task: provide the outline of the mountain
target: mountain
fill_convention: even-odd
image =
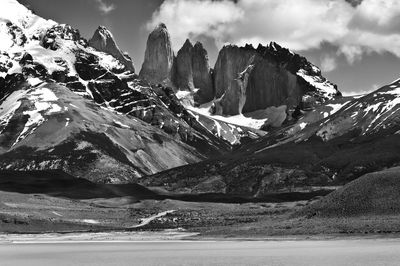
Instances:
[[[302,57],[272,42],[271,44],[265,47],[260,44],[256,50],[250,44],[243,47],[238,47],[234,45],[230,45],[224,46],[220,52],[214,68],[214,78],[215,96],[218,100],[216,103],[216,112],[221,114],[230,115],[235,115],[243,113],[247,113],[273,106],[278,106],[287,105],[289,116],[300,103],[305,95],[313,97],[315,101],[320,103],[341,95],[336,86],[331,83],[321,76],[321,71],[315,66]],[[248,76],[246,82],[244,83],[245,74]]]
[[[232,143],[232,139],[236,139],[235,143],[243,143],[242,136],[230,131],[213,131],[222,123],[238,128],[248,136],[256,134],[256,136],[265,135],[258,130],[266,131],[281,127],[283,123],[298,118],[299,113],[304,112],[308,108],[324,105],[325,101],[342,97],[337,87],[323,77],[319,69],[305,58],[286,49],[273,42],[265,47],[261,45],[255,50],[250,44],[243,47],[228,44],[221,49],[214,69],[210,69],[207,52],[199,41],[194,45],[187,39],[176,55],[172,51],[171,39],[166,26],[161,23],[150,33],[147,43],[145,59],[140,73],[140,77],[152,84],[163,84],[172,88],[183,105],[203,126],[209,127],[199,120],[214,121],[212,128],[207,129],[216,135]]]
[[[120,115],[96,104],[92,101],[73,92],[65,86],[50,82],[40,81],[35,78],[28,78],[28,81],[21,84],[2,102],[0,114],[1,120],[0,133],[0,165],[0,169],[33,170],[62,169],[73,175],[99,182],[130,182],[142,176],[184,164],[195,162],[205,158],[192,148],[176,140],[160,130],[139,120]]]
[[[117,45],[111,32],[103,26],[99,26],[95,32],[93,36],[89,41],[88,45],[98,50],[110,54],[122,63],[126,68],[128,70],[135,72],[135,69],[132,61],[129,56],[125,54],[121,51]]]
[[[365,96],[346,97],[330,100],[305,112],[299,112],[299,119],[288,122],[281,127],[271,131],[267,135],[242,146],[233,153],[225,157],[169,170],[146,178],[140,181],[147,185],[157,186],[163,183],[170,191],[214,192],[255,197],[261,197],[269,193],[301,191],[312,191],[327,187],[345,184],[366,174],[392,167],[397,167],[400,163],[399,147],[400,133],[399,93],[400,81],[395,81]]]
[[[305,59],[274,43],[259,48],[227,46],[222,49],[214,71],[209,68],[207,52],[199,42],[194,45],[187,41],[176,57],[172,51],[170,37],[164,24],[158,25],[148,38],[145,59],[139,75],[134,73],[133,63],[118,47],[111,33],[103,27],[98,28],[89,42],[83,38],[77,29],[38,17],[14,0],[7,0],[2,4],[9,11],[1,13],[0,34],[3,40],[0,57],[0,147],[0,169],[31,170],[61,169],[71,174],[98,182],[128,182],[172,168],[209,159],[204,165],[205,169],[189,175],[201,175],[214,169],[214,157],[217,161],[234,160],[240,170],[225,169],[221,176],[231,174],[230,179],[241,173],[244,178],[252,174],[255,181],[251,195],[259,182],[258,171],[268,170],[241,168],[242,161],[253,160],[254,153],[267,148],[280,138],[274,136],[290,127],[294,129],[305,116],[310,117],[312,108],[329,109],[329,101],[342,101],[336,87],[322,77],[320,71]],[[236,86],[241,86],[241,93],[230,100],[240,102],[244,110],[253,112],[227,117],[223,110],[220,115],[210,113],[226,100],[230,97],[231,89],[227,89],[221,79]],[[288,105],[287,98],[275,97],[278,87],[270,87],[266,90],[257,80],[270,84],[268,79],[270,75],[281,78],[287,92],[293,92],[293,105]],[[248,109],[249,99],[260,98],[267,92],[277,101],[253,105],[255,109]],[[211,174],[211,179],[197,178],[192,181],[219,182],[220,178]],[[225,190],[236,194],[236,189],[247,189],[239,183],[229,183],[236,187]],[[237,61],[223,64],[226,53],[228,61],[232,58],[231,53],[238,53]],[[258,194],[274,190],[261,185]],[[184,91],[173,85],[178,79]],[[282,176],[293,169],[281,168]],[[287,184],[283,182],[275,189],[283,189]],[[199,101],[204,101],[216,98],[199,106]],[[275,168],[270,168],[269,173],[274,176]],[[296,109],[291,117],[287,110]],[[227,156],[235,148],[235,153]]]
[[[0,169],[29,170],[62,169],[75,176],[82,177],[98,182],[131,182],[142,176],[225,153],[232,148],[231,143],[236,137],[240,138],[246,134],[228,131],[219,135],[203,125],[183,107],[171,89],[160,85],[152,85],[138,78],[128,57],[122,54],[111,34],[104,27],[99,27],[89,42],[80,35],[79,31],[70,26],[41,18],[34,14],[15,0],[5,0],[2,5],[7,12],[1,12],[0,35],[2,39],[0,51]]]
[[[152,83],[160,83],[166,85],[171,85],[173,62],[174,64],[174,55],[171,44],[171,39],[165,24],[161,23],[151,32],[148,38],[146,47],[144,60],[139,76],[144,79]]]
[[[210,102],[214,97],[211,68],[210,70],[207,52],[199,41],[193,46],[189,39],[187,39],[182,48],[178,51],[176,59],[176,71],[174,79],[174,82],[178,90],[186,90],[195,92],[195,102],[200,104]]]

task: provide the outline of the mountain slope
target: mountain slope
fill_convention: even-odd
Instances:
[[[159,86],[152,86],[138,78],[133,69],[122,56],[111,34],[107,34],[102,40],[92,39],[91,44],[101,50],[90,47],[88,41],[81,37],[80,32],[70,26],[43,19],[37,16],[15,0],[7,0],[1,3],[0,20],[0,34],[2,38],[0,50],[0,164],[2,169],[63,169],[74,175],[101,182],[128,182],[142,176],[185,164],[194,162],[229,151],[231,147],[230,143],[222,138],[216,136],[200,123],[180,105],[179,101],[167,87]],[[109,33],[101,27],[101,33]]]
[[[1,147],[0,164],[1,169],[29,170],[62,169],[76,176],[83,177],[96,181],[107,182],[125,182],[134,180],[141,176],[157,172],[168,168],[198,161],[204,157],[189,146],[174,139],[162,131],[145,123],[140,120],[121,115],[104,108],[58,84],[42,82],[34,86],[24,83],[1,103],[0,115],[1,119],[0,138]]]
[[[142,180],[143,184],[157,186],[163,184],[172,191],[190,190],[236,194],[258,197],[269,192],[308,191],[317,189],[322,186],[341,185],[368,173],[400,165],[400,159],[400,131],[398,89],[400,85],[398,80],[370,94],[360,97],[351,97],[334,100],[307,112],[303,112],[299,120],[285,124],[283,128],[277,129],[262,137],[242,147],[234,153],[226,157],[177,168],[148,177]]]

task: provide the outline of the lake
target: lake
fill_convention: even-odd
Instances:
[[[26,265],[35,266],[54,265],[58,266],[69,265],[198,265],[269,265],[273,266],[294,265],[314,266],[347,265],[351,266],[358,265],[369,266],[386,265],[400,265],[400,239],[362,239],[360,240],[337,240],[263,241],[183,241],[111,242],[87,242],[83,241],[71,242],[37,243],[8,243],[0,244],[0,265]]]

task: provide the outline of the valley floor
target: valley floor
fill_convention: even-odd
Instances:
[[[41,194],[25,194],[13,192],[0,192],[0,231],[4,234],[0,235],[0,241],[20,240],[30,236],[20,234],[33,233],[37,237],[47,239],[55,238],[55,235],[41,235],[45,233],[63,233],[57,239],[78,240],[98,239],[100,241],[106,240],[177,239],[187,238],[199,240],[206,239],[254,239],[285,238],[306,239],[311,237],[317,239],[344,237],[375,236],[392,237],[400,236],[400,215],[373,215],[349,217],[310,217],[294,215],[295,213],[313,201],[305,201],[274,203],[231,203],[189,202],[169,199],[161,200],[145,200],[138,202],[128,197],[79,200],[62,198]],[[69,233],[86,233],[82,235],[70,234]],[[96,233],[88,236],[87,233]]]

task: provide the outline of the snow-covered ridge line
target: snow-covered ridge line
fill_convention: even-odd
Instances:
[[[53,26],[58,24],[52,20],[47,20],[40,17],[34,14],[26,7],[15,0],[1,0],[0,18],[1,18],[0,24],[4,25],[9,22],[18,27],[22,30],[23,34],[30,37],[35,36],[41,35],[44,31]],[[0,43],[0,50],[7,51],[7,48],[10,48],[9,38],[7,38],[8,32],[4,32],[7,28],[2,26],[0,29],[0,39],[2,40]]]
[[[304,69],[300,69],[297,73],[297,75],[301,77],[308,83],[322,92],[327,99],[333,99],[336,94],[337,94],[337,90],[333,84],[326,80],[322,80],[319,76],[312,76],[308,75],[306,71]]]

